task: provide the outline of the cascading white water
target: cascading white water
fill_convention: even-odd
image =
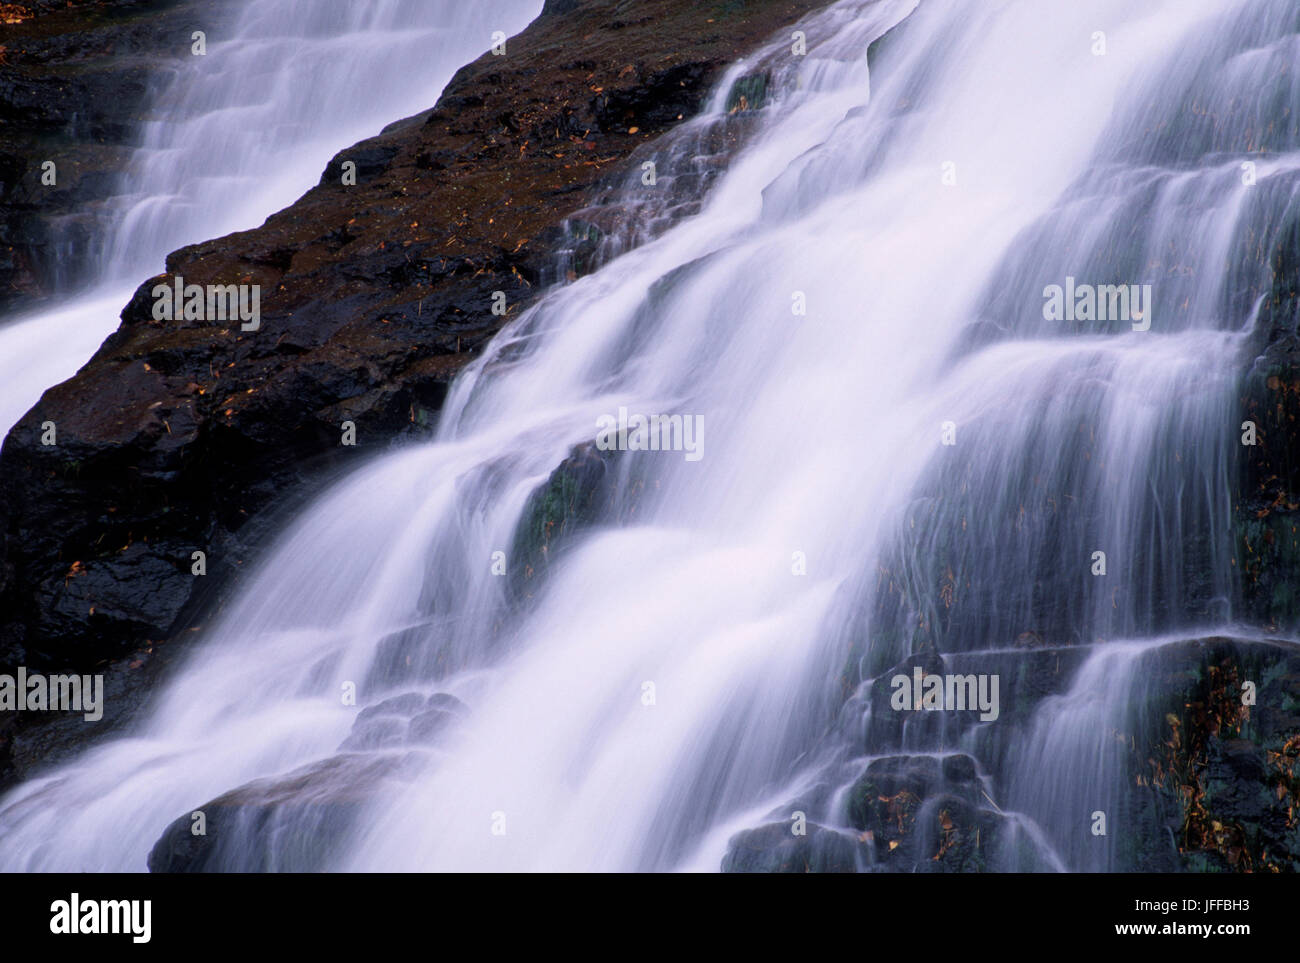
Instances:
[[[211,37],[204,56],[185,56],[160,72],[140,145],[123,174],[120,195],[110,202],[112,226],[101,247],[97,282],[70,303],[0,327],[0,434],[7,432],[45,389],[72,375],[118,325],[118,314],[143,280],[162,270],[165,255],[184,245],[253,227],[312,187],[335,152],[379,132],[384,125],[428,108],[457,69],[490,47],[494,30],[514,35],[539,13],[542,0],[376,0],[366,3],[333,3],[322,0],[258,0],[245,6],[227,37]]]
[[[1224,504],[1230,479],[1217,441],[1234,430],[1228,399],[1251,317],[1224,286],[1253,203],[1296,205],[1297,144],[1259,166],[1281,193],[1244,195],[1225,145],[1145,153],[1152,118],[1163,119],[1209,69],[1226,99],[1257,96],[1300,32],[1286,0],[1071,4],[844,0],[809,22],[807,59],[790,58],[785,40],[753,61],[779,64],[759,129],[712,189],[700,214],[548,297],[499,336],[454,388],[435,443],[375,460],[323,496],[270,551],[256,580],[170,684],[145,725],[17,788],[0,802],[0,868],[137,869],[170,821],[232,788],[337,755],[401,763],[362,790],[346,834],[321,843],[313,865],[331,869],[717,869],[729,838],[826,777],[828,758],[849,776],[877,746],[825,743],[841,710],[836,678],[855,651],[868,679],[927,646],[949,658],[1008,648],[1018,632],[1041,628],[1066,642],[1100,645],[1061,716],[1045,716],[1038,740],[1080,785],[1114,777],[1083,731],[1111,715],[1126,638],[1234,618]],[[534,605],[513,606],[493,553],[512,553],[529,498],[617,410],[703,416],[702,459],[675,452],[620,454],[615,471],[642,471],[634,521],[590,527],[554,562]],[[1060,774],[1034,752],[1004,746],[1011,774],[993,785],[1034,857],[1018,868],[1096,868],[1098,858],[1055,822]],[[1092,273],[1095,283],[1153,283],[1150,330],[1043,320],[1043,286]],[[381,737],[374,749],[357,742],[359,711],[339,698],[350,683],[372,713],[393,695],[449,693],[469,709],[429,746]],[[995,721],[958,740],[905,730],[908,752],[979,755]],[[222,867],[289,867],[252,836],[227,842]],[[1105,549],[1115,576],[1105,589],[1088,582],[1090,552]],[[934,602],[944,565],[964,574],[949,603]],[[286,800],[279,839],[313,832]],[[1196,256],[1193,276],[1164,261],[1172,243]],[[870,64],[865,47],[900,22]],[[818,818],[844,821],[842,794]],[[1183,575],[1190,564],[1207,573],[1193,591]],[[881,571],[903,600],[871,587]],[[683,159],[667,149],[657,160],[666,172]],[[722,95],[696,126],[718,121]]]

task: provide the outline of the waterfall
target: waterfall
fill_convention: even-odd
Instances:
[[[791,57],[788,36],[731,69],[706,112],[654,148],[665,179],[695,162],[705,132],[731,119],[727,94],[748,76],[768,74],[766,104],[693,215],[622,246],[594,272],[555,289],[501,333],[453,387],[435,441],[374,458],[320,496],[265,553],[256,577],[168,683],[145,723],[17,787],[0,801],[0,868],[138,870],[170,823],[215,800],[209,819],[223,828],[205,868],[375,870],[712,870],[737,861],[736,838],[802,813],[864,870],[882,865],[864,839],[885,786],[943,785],[920,805],[966,812],[994,838],[985,865],[997,869],[1115,869],[1115,849],[1087,832],[1093,810],[1118,810],[1131,785],[1107,739],[1146,690],[1143,673],[1176,641],[1243,627],[1230,526],[1236,383],[1250,359],[1269,253],[1283,224],[1300,214],[1297,62],[1300,18],[1290,0],[1049,3],[978,0],[843,0],[806,21],[807,57]],[[918,665],[1003,678],[998,719],[890,712],[890,677]],[[621,411],[698,418],[697,451],[598,451],[597,427]],[[1049,321],[1046,289],[1077,284],[1137,286],[1123,317]],[[592,517],[550,541],[545,505],[589,499]],[[673,202],[635,178],[615,189],[630,212]],[[1048,663],[1059,688],[1030,701],[1027,672]]]
[[[0,433],[6,433],[48,387],[72,376],[116,327],[118,314],[142,281],[162,270],[165,255],[185,245],[254,227],[315,184],[334,153],[379,132],[384,125],[427,109],[458,68],[486,51],[496,30],[514,35],[539,13],[542,0],[484,0],[470,4],[447,0],[378,0],[360,5],[308,0],[258,0],[245,4],[227,36],[209,38],[203,56],[189,53],[155,71],[147,121],[115,197],[107,202],[110,224],[98,253],[95,283],[68,303],[0,327]]]

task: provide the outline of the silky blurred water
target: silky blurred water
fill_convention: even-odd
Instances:
[[[168,823],[224,791],[336,755],[363,707],[404,692],[453,694],[469,711],[433,743],[368,750],[403,759],[402,777],[373,786],[344,836],[320,843],[319,868],[353,870],[716,870],[730,836],[825,775],[827,760],[893,748],[835,745],[830,733],[844,698],[837,681],[853,650],[870,677],[925,649],[951,656],[1009,648],[1023,632],[1091,650],[1068,695],[1042,704],[1025,742],[1001,746],[1011,771],[993,788],[1038,869],[1106,869],[1113,857],[1074,820],[1082,785],[1108,792],[1121,774],[1096,739],[1133,693],[1126,669],[1164,642],[1239,620],[1229,529],[1234,387],[1263,287],[1270,240],[1296,206],[1296,129],[1259,125],[1300,102],[1292,71],[1300,26],[1290,0],[1048,3],[974,0],[844,0],[807,21],[808,55],[792,57],[787,36],[731,71],[708,112],[665,141],[654,161],[665,176],[693,159],[703,127],[725,122],[727,85],[760,65],[773,72],[757,127],[691,218],[547,297],[503,332],[455,384],[435,442],[372,461],[322,495],[274,545],[251,586],[203,640],[144,725],[14,790],[0,802],[0,867],[137,870]],[[619,456],[618,511],[583,532],[552,565],[532,605],[520,607],[492,559],[511,552],[531,494],[617,410],[703,416],[703,458],[657,451]],[[1044,288],[1072,277],[1086,283],[1152,285],[1149,315],[1101,323],[1044,320]],[[652,188],[630,179],[629,207],[656,203]],[[231,868],[266,841],[251,837],[226,851]],[[1239,164],[1254,157],[1258,183],[1245,185]],[[1092,575],[1094,551],[1106,552],[1107,576]],[[996,728],[959,746],[977,754]]]

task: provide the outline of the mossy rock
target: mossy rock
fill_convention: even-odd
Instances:
[[[741,76],[733,84],[728,94],[725,106],[727,112],[754,110],[761,110],[768,103],[768,90],[771,80],[769,72]]]

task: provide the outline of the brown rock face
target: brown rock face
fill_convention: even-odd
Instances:
[[[685,4],[675,0],[551,0],[537,20],[507,44],[506,56],[486,54],[457,73],[436,106],[336,155],[313,190],[259,228],[181,249],[168,257],[167,274],[144,282],[123,312],[121,326],[74,378],[49,390],[11,432],[0,451],[0,666],[78,667],[131,675],[127,665],[152,662],[214,606],[271,522],[270,509],[294,505],[296,494],[401,436],[430,429],[452,379],[498,329],[528,306],[556,275],[560,251],[573,243],[563,226],[566,216],[603,200],[602,187],[636,169],[632,151],[698,111],[724,68],[827,0],[729,0]],[[259,285],[260,328],[247,332],[236,322],[153,319],[153,287],[180,277],[188,284]],[[194,551],[206,552],[207,576],[191,574]],[[340,445],[345,420],[355,423],[357,446]],[[57,425],[57,445],[40,443],[46,421]],[[5,770],[6,736],[0,731],[0,782]],[[505,314],[493,313],[496,291],[505,294]],[[355,184],[343,183],[347,162],[355,164]]]

